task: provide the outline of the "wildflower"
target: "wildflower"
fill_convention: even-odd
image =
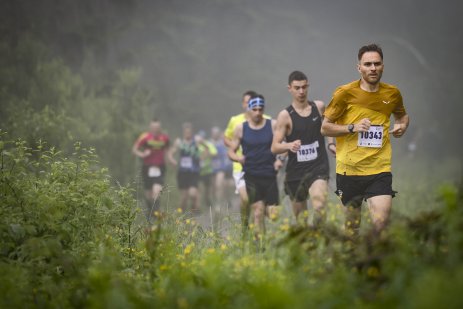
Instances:
[[[185,255],[189,255],[192,251],[194,246],[194,243],[190,243],[192,244],[189,244],[185,247],[184,252]]]
[[[177,210],[177,213],[181,214],[183,211],[181,208],[177,208],[176,212]]]
[[[207,251],[207,253],[211,254],[215,252],[215,249],[213,248],[208,248]]]
[[[164,264],[162,264],[163,265],[160,265],[159,269],[161,270],[159,271],[164,271],[168,270],[168,266]]]
[[[272,221],[276,220],[278,216],[276,216],[278,215],[274,212],[270,214],[270,218]]]
[[[225,244],[221,244],[220,249],[223,251],[227,250],[227,246]]]
[[[372,266],[367,269],[367,274],[370,278],[371,277],[375,278],[379,276],[379,272],[378,268]]]

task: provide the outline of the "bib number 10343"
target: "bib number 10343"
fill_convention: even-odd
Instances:
[[[358,146],[363,147],[380,148],[382,147],[383,139],[383,126],[377,125],[372,125],[367,132],[359,132],[358,135]]]

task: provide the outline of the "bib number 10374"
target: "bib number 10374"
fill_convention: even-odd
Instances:
[[[382,147],[383,137],[383,126],[377,125],[372,125],[367,132],[359,132],[358,135],[358,146],[363,147],[367,147],[378,148]]]

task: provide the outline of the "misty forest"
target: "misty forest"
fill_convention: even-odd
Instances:
[[[326,1],[310,0],[79,0],[1,0],[0,13],[0,308],[311,308],[462,308],[463,283],[463,146],[459,132],[463,131],[459,76],[463,43],[462,4],[453,0]],[[212,126],[225,130],[230,117],[243,112],[241,104],[243,92],[253,90],[265,97],[265,113],[274,118],[291,103],[287,76],[296,69],[306,73],[310,84],[308,98],[329,104],[336,87],[359,79],[356,56],[361,45],[378,43],[384,51],[384,73],[381,81],[398,86],[411,122],[403,138],[391,138],[393,189],[397,191],[388,227],[377,237],[371,236],[372,225],[365,202],[359,239],[354,239],[344,233],[344,207],[336,195],[335,156],[329,154],[330,176],[324,228],[297,224],[282,185],[284,171],[278,174],[281,203],[276,214],[265,218],[266,232],[256,239],[253,224],[244,230],[240,218],[239,199],[232,180],[218,199],[213,187],[210,199],[200,184],[200,211],[181,208],[176,166],[167,163],[164,186],[156,202],[159,209],[147,218],[142,175],[142,160],[131,151],[134,143],[156,118],[172,143],[182,136],[182,123],[191,122],[194,133],[210,139]],[[303,214],[308,223],[314,220],[311,203]]]

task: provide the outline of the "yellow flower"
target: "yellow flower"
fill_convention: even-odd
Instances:
[[[276,213],[271,213],[270,216],[271,221],[272,220],[276,220],[277,218],[278,217]]]
[[[227,246],[225,244],[221,244],[220,249],[221,247],[222,252],[223,251],[227,250]]]
[[[181,213],[180,214],[184,211],[180,208],[177,208],[176,212],[177,210],[177,213]]]
[[[161,272],[162,271],[168,270],[168,266],[164,264],[162,264],[162,266],[161,264],[159,268]]]
[[[190,224],[191,222],[191,220],[190,219],[186,219],[185,222],[186,224]]]
[[[194,243],[190,243],[192,244],[189,244],[185,247],[184,252],[185,255],[189,255],[192,251],[194,246]]]
[[[211,254],[215,252],[215,249],[213,248],[209,248],[206,250],[208,251],[206,252]]]
[[[372,266],[367,269],[367,274],[369,277],[373,277],[374,278],[379,276],[379,272],[378,268]]]

